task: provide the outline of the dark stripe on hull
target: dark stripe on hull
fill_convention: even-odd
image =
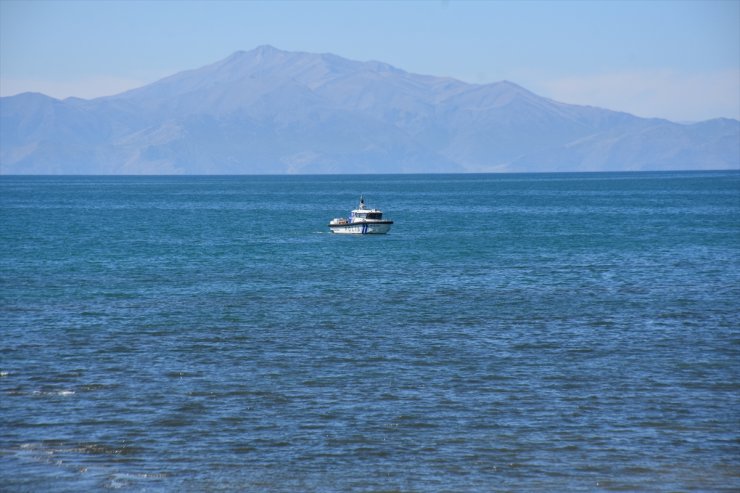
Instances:
[[[393,221],[380,221],[366,222],[358,221],[358,222],[342,224],[329,224],[329,227],[334,228],[344,228],[362,225],[376,225],[389,224],[393,224]]]

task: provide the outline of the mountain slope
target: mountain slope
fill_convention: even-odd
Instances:
[[[697,169],[731,169],[740,167],[740,121],[716,120],[687,126],[658,119],[645,119],[614,111],[560,103],[536,95],[508,81],[476,86],[452,79],[412,74],[380,62],[359,62],[328,54],[288,52],[264,46],[248,52],[238,52],[214,64],[176,74],[138,89],[94,100],[69,99],[61,101],[34,93],[0,99],[0,173],[77,173],[116,174],[165,173],[328,173],[506,171]]]

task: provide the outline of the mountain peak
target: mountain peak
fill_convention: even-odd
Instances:
[[[511,95],[515,95],[531,97],[540,97],[538,96],[522,86],[507,80],[503,80],[484,85],[495,90],[500,93],[505,93]]]
[[[280,54],[286,54],[287,52],[278,49],[270,45],[261,45],[249,51],[245,50],[237,50],[221,62],[237,62],[254,58],[258,60]]]
[[[268,44],[258,46],[252,50],[253,53],[263,55],[279,53],[283,53],[283,51],[278,49],[273,46]]]

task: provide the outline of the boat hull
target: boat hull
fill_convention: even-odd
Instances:
[[[393,223],[392,221],[364,222],[358,222],[342,224],[330,224],[329,226],[332,232],[338,234],[356,234],[360,235],[369,234],[384,234],[388,233]]]

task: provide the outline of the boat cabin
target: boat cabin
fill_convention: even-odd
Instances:
[[[352,213],[352,217],[357,219],[382,220],[382,212],[375,210],[353,210]]]

